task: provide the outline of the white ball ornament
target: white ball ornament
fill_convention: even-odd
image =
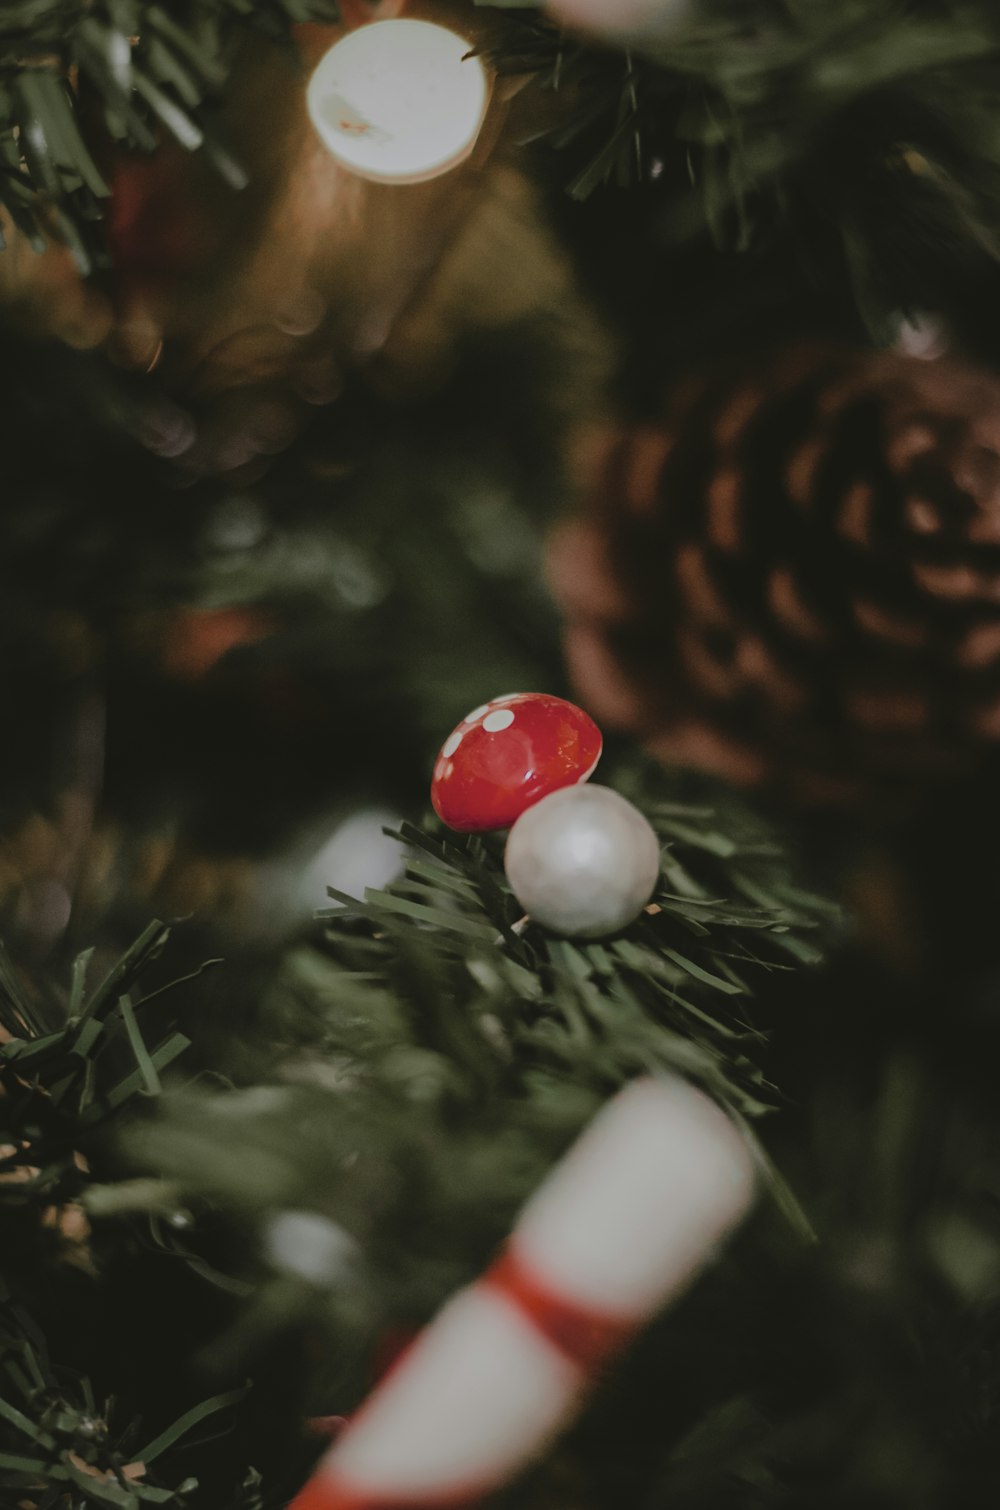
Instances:
[[[660,848],[657,836],[645,817],[628,801],[609,788],[588,784],[560,789],[526,809],[511,828],[505,851],[505,870],[513,893],[530,918],[553,932],[567,937],[594,938],[614,933],[633,922],[649,901],[660,873]]]
[[[377,182],[411,184],[433,179],[468,158],[479,135],[490,95],[487,74],[478,58],[469,56],[470,41],[437,24],[419,20],[391,19],[360,26],[337,41],[319,62],[308,84],[307,107],[312,123],[332,156],[355,175]]]
[[[264,1234],[264,1245],[267,1256],[274,1268],[317,1286],[328,1285],[344,1273],[357,1256],[357,1243],[343,1228],[316,1212],[288,1210],[270,1219]]]

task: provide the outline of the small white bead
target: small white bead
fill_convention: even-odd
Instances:
[[[353,1238],[341,1227],[317,1213],[305,1211],[286,1211],[272,1219],[265,1230],[264,1245],[268,1259],[275,1268],[316,1285],[324,1285],[339,1277],[356,1254],[356,1245]]]

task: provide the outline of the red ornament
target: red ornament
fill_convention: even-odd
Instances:
[[[587,780],[596,767],[603,746],[599,728],[587,714],[566,700],[545,694],[519,693],[496,698],[471,712],[444,742],[435,765],[431,791],[432,806],[443,822],[456,831],[479,832],[509,827],[527,808],[554,791]]]

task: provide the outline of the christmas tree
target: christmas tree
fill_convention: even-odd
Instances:
[[[490,1504],[521,1510],[778,1510],[778,1506],[981,1507],[1000,1491],[1000,1171],[992,1053],[996,1040],[996,751],[1000,737],[999,20],[988,1],[561,0],[543,8],[468,0],[29,0],[0,15],[0,325],[4,346],[0,795],[0,1504],[21,1510],[388,1510]]]

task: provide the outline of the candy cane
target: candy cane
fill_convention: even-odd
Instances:
[[[289,1510],[453,1510],[473,1504],[517,1475],[567,1425],[601,1367],[661,1306],[690,1282],[752,1203],[754,1179],[750,1153],[731,1121],[708,1099],[682,1081],[642,1079],[622,1091],[606,1106],[527,1204],[503,1253],[481,1279],[448,1302],[358,1412]]]

